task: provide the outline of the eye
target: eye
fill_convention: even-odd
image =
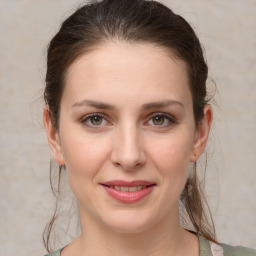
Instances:
[[[165,117],[161,116],[156,116],[152,118],[152,121],[154,125],[163,125],[165,121]]]
[[[92,127],[100,127],[106,125],[110,124],[109,123],[106,118],[105,115],[98,113],[92,113],[94,114],[90,114],[85,116],[81,119],[81,122],[87,126]]]
[[[155,126],[159,126],[159,128],[163,127],[167,127],[170,126],[170,125],[175,123],[175,119],[171,116],[167,114],[161,113],[156,113],[149,119],[150,120],[146,122],[146,125]]]

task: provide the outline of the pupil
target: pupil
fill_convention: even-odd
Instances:
[[[164,123],[164,118],[160,116],[158,116],[153,119],[153,123],[157,125],[160,125]]]
[[[98,116],[94,116],[93,118],[92,116],[92,124],[97,125],[101,124],[102,120],[102,118]]]

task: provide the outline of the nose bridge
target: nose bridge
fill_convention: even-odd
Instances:
[[[127,170],[131,170],[138,166],[143,164],[145,160],[145,156],[142,143],[141,142],[141,137],[140,130],[136,124],[132,122],[126,122],[118,127],[116,132],[115,139],[112,152],[112,159],[113,163],[122,167]]]

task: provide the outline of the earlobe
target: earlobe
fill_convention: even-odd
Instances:
[[[209,134],[212,121],[212,108],[211,106],[207,104],[204,108],[204,116],[203,120],[199,123],[196,131],[195,138],[190,158],[190,162],[193,162],[197,160],[201,155],[203,153],[207,143],[208,136]]]
[[[59,134],[57,130],[53,125],[50,116],[49,107],[47,104],[44,108],[43,113],[43,119],[49,146],[50,146],[51,150],[52,150],[53,156],[56,162],[61,165],[65,165],[64,159],[63,157],[62,150],[60,142]]]

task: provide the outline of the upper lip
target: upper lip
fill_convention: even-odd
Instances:
[[[127,181],[121,180],[112,180],[110,181],[109,181],[101,183],[102,185],[111,186],[126,186],[130,187],[135,186],[146,186],[155,185],[155,183],[153,182],[142,180]]]

